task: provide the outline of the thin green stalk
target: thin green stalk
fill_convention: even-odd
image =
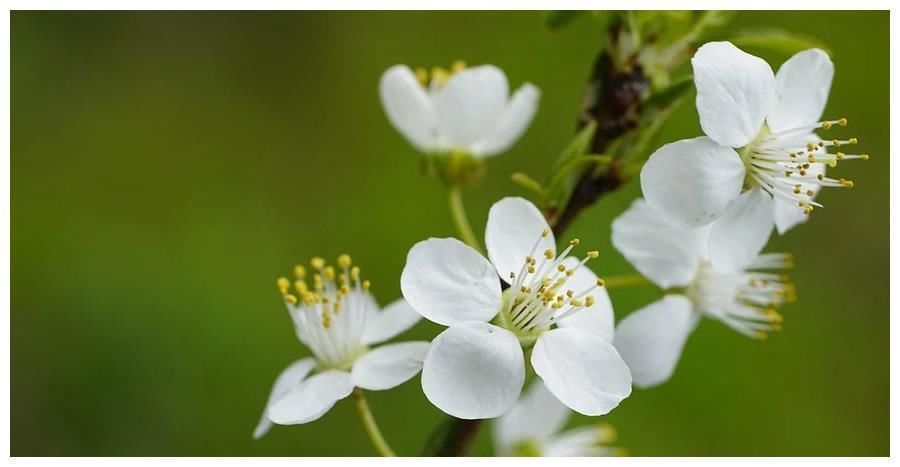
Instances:
[[[604,285],[607,289],[617,288],[621,288],[648,285],[652,285],[652,283],[645,277],[639,274],[625,274],[627,275],[609,276],[603,277]]]
[[[448,192],[450,213],[459,235],[463,241],[471,247],[481,252],[482,250],[480,243],[474,233],[466,215],[460,188],[457,186],[451,186]]]
[[[388,444],[381,433],[366,401],[363,390],[359,388],[355,388],[353,392],[353,397],[357,411],[372,443],[381,456],[386,457],[395,457],[396,455],[392,449]]]

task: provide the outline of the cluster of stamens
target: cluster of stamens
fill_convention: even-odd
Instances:
[[[549,236],[550,230],[545,228],[526,257],[518,274],[511,272],[508,281],[511,285],[508,290],[504,310],[507,321],[515,330],[525,334],[536,333],[549,329],[551,325],[581,309],[591,307],[597,301],[591,292],[604,285],[602,279],[597,279],[596,283],[584,290],[578,291],[565,287],[567,280],[573,276],[578,268],[582,267],[590,260],[599,257],[598,251],[589,251],[575,268],[567,268],[563,263],[573,248],[581,242],[577,239],[572,240],[564,251],[557,257],[551,249],[544,250],[540,260],[534,256],[541,240]]]
[[[835,126],[844,127],[848,124],[846,117],[836,120],[825,121],[773,133],[764,132],[746,148],[743,157],[748,169],[749,182],[760,186],[775,198],[798,206],[806,214],[810,214],[814,208],[823,206],[813,200],[815,193],[809,186],[853,188],[853,182],[844,178],[834,179],[817,172],[812,164],[823,163],[830,167],[836,167],[839,161],[857,159],[868,160],[868,154],[848,154],[836,149],[859,143],[857,138],[824,140],[812,133],[817,129],[828,130]],[[830,148],[835,148],[835,152],[830,152]]]
[[[776,309],[785,304],[796,300],[796,290],[787,275],[764,271],[793,268],[793,256],[787,253],[771,253],[761,255],[749,266],[748,270],[735,273],[721,273],[715,270],[707,263],[702,263],[694,283],[688,289],[688,296],[692,299],[699,310],[722,321],[733,329],[745,335],[758,339],[765,339],[769,333],[782,330],[783,317]]]
[[[450,77],[459,72],[464,70],[467,66],[465,62],[461,60],[455,60],[452,64],[449,70],[441,67],[432,67],[430,72],[424,68],[415,68],[415,74],[417,79],[422,86],[429,87],[436,89],[442,87]]]
[[[277,288],[285,302],[293,320],[298,337],[306,344],[318,360],[320,367],[344,369],[365,349],[362,337],[371,301],[367,298],[370,282],[360,279],[360,269],[352,265],[349,255],[339,255],[335,266],[328,265],[324,259],[315,256],[309,263],[312,269],[309,274],[305,265],[294,266],[294,281],[284,277],[277,278]]]

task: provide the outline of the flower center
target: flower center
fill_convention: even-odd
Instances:
[[[844,178],[834,179],[825,176],[825,165],[835,168],[840,160],[860,159],[866,160],[870,157],[866,154],[847,154],[836,149],[844,146],[857,144],[857,138],[824,140],[813,132],[817,129],[828,130],[835,126],[843,127],[847,125],[847,119],[842,119],[819,122],[773,133],[765,126],[756,139],[744,148],[741,155],[747,169],[746,187],[760,186],[775,198],[795,205],[806,214],[810,214],[815,207],[823,207],[812,199],[820,187],[838,187],[853,188],[853,182]],[[831,148],[835,148],[835,152],[829,152]]]
[[[707,262],[701,262],[694,280],[686,290],[686,294],[693,301],[696,310],[709,316],[720,320],[733,329],[747,336],[759,339],[765,339],[768,333],[781,330],[782,316],[775,309],[787,302],[792,302],[796,299],[795,288],[785,275],[758,271],[762,270],[783,269],[793,267],[792,255],[785,253],[761,254],[746,270],[735,273],[722,273],[716,270]]]
[[[597,279],[594,283],[579,291],[567,287],[576,271],[589,261],[599,256],[598,251],[590,251],[574,267],[567,267],[564,263],[572,249],[580,244],[580,240],[574,238],[560,255],[556,256],[552,249],[544,250],[539,262],[535,256],[542,239],[549,235],[549,229],[545,229],[534,243],[529,254],[525,257],[519,273],[510,273],[509,282],[511,286],[504,293],[503,309],[501,310],[502,324],[515,333],[523,344],[531,344],[542,333],[550,329],[552,325],[583,309],[592,307],[597,299],[590,293],[603,285],[603,279]]]
[[[432,67],[430,71],[423,68],[415,68],[415,74],[417,79],[421,85],[431,91],[435,91],[439,89],[455,74],[466,69],[467,65],[463,60],[456,60],[451,64],[450,71],[441,67]]]
[[[360,269],[352,265],[350,255],[340,255],[337,260],[337,269],[318,257],[311,258],[310,264],[314,271],[311,277],[312,287],[307,282],[307,269],[301,265],[295,266],[293,283],[285,277],[277,279],[277,287],[284,300],[293,319],[298,337],[310,350],[319,362],[319,369],[347,369],[367,349],[362,339],[366,316],[374,302],[369,292],[370,282],[360,279]]]

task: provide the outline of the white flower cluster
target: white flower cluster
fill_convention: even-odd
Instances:
[[[793,266],[790,254],[761,253],[774,229],[782,234],[808,218],[821,187],[851,187],[853,182],[824,175],[842,160],[869,158],[841,151],[857,139],[824,139],[815,133],[846,126],[847,119],[821,120],[835,69],[827,54],[814,48],[794,55],[774,75],[768,64],[725,41],[702,45],[692,59],[702,137],[674,142],[658,149],[643,166],[640,177],[644,199],[637,199],[611,226],[612,244],[638,272],[664,292],[660,298],[616,323],[605,283],[588,266],[600,253],[590,250],[577,255],[579,239],[559,244],[541,209],[523,198],[503,198],[490,208],[484,235],[486,254],[454,238],[429,238],[411,247],[399,282],[403,297],[381,311],[349,257],[343,254],[332,267],[319,258],[295,269],[294,280],[277,280],[298,337],[314,356],[296,361],[278,377],[254,436],[263,436],[271,425],[313,422],[357,388],[377,391],[394,387],[421,373],[421,386],[427,399],[443,412],[461,419],[495,419],[495,448],[499,455],[615,455],[614,432],[609,426],[583,428],[559,434],[571,410],[590,417],[607,414],[631,394],[632,386],[649,388],[671,378],[687,339],[704,315],[748,336],[760,339],[781,328],[782,317],[776,308],[795,299],[794,287],[779,270]],[[414,148],[430,156],[455,152],[480,159],[505,151],[519,139],[536,113],[540,91],[526,83],[510,96],[506,77],[497,67],[456,64],[449,71],[437,68],[427,72],[396,64],[382,75],[379,92],[389,121]],[[431,341],[390,344],[371,349],[413,326],[422,317],[447,328]],[[531,368],[535,380],[522,396]]]

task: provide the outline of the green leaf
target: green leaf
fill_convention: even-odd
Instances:
[[[554,32],[559,30],[569,25],[572,21],[588,12],[577,10],[563,10],[561,11],[553,11],[545,13],[545,26],[549,31]]]
[[[767,28],[763,29],[747,29],[734,33],[726,38],[737,46],[742,48],[761,49],[780,53],[788,56],[809,48],[820,48],[831,56],[831,51],[819,39],[783,30]]]

